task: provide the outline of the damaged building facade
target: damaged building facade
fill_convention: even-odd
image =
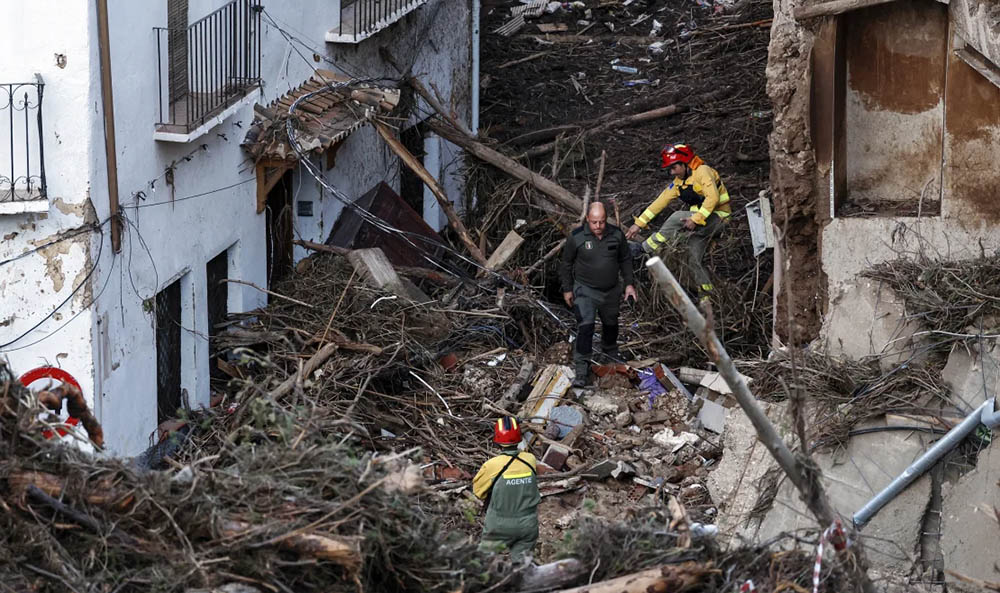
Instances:
[[[974,0],[854,1],[807,3],[796,0],[776,1],[768,70],[768,91],[775,106],[775,127],[771,138],[772,186],[776,197],[775,220],[788,242],[783,253],[776,253],[778,268],[786,274],[783,285],[792,288],[792,324],[789,328],[785,296],[776,298],[775,332],[780,340],[801,345],[821,337],[831,352],[855,356],[880,353],[897,335],[871,339],[855,331],[853,318],[865,311],[880,325],[888,298],[856,278],[865,267],[899,257],[927,257],[931,259],[966,259],[990,253],[1000,246],[1000,211],[990,197],[1000,185],[1000,166],[995,158],[1000,144],[1000,31],[995,6]]]
[[[992,199],[1000,181],[1000,20],[995,5],[973,1],[845,0],[812,3],[780,0],[776,2],[768,65],[768,91],[775,107],[775,125],[770,139],[776,227],[785,241],[775,255],[781,289],[775,297],[775,343],[810,346],[838,358],[875,361],[888,376],[926,357],[936,336],[906,311],[902,298],[882,283],[864,276],[871,266],[897,260],[940,262],[994,257],[1000,243],[1000,209]],[[999,504],[997,444],[973,439],[980,449],[972,466],[941,463],[898,495],[860,532],[874,568],[909,580],[915,590],[965,590],[952,573],[997,582],[993,550],[996,525],[991,509]],[[789,484],[768,480],[774,469],[744,419],[729,416],[723,465],[710,479],[720,510],[720,528],[758,542],[807,524],[804,507]],[[938,437],[907,430],[886,418],[858,428],[845,446],[814,455],[832,503],[846,521],[926,451]],[[997,333],[995,319],[968,329],[967,342],[956,342],[945,366],[929,368],[951,392],[938,394],[959,417],[971,413],[1000,388],[994,343],[981,335]],[[774,501],[761,508],[758,493],[746,485],[769,483]],[[777,404],[768,414],[790,434],[785,406]],[[940,412],[929,401],[926,413]]]
[[[396,210],[408,208],[433,231],[441,230],[446,220],[432,194],[406,178],[405,169],[367,122],[375,113],[396,115],[403,138],[460,211],[465,203],[459,150],[416,125],[427,108],[418,104],[404,113],[396,83],[405,72],[418,75],[449,101],[454,116],[474,130],[478,124],[478,13],[471,2],[335,0],[263,5],[257,0],[164,0],[152,4],[114,0],[94,3],[4,3],[11,22],[38,34],[6,37],[0,57],[2,120],[0,194],[0,352],[18,372],[54,366],[77,382],[102,425],[110,452],[129,456],[148,447],[159,423],[183,407],[209,406],[214,360],[210,359],[209,340],[227,314],[252,310],[267,303],[266,290],[308,252],[292,240],[326,242],[348,202],[377,190]],[[301,104],[311,123],[301,127],[301,153],[279,148],[272,120],[296,98],[330,83],[347,85],[338,95]]]

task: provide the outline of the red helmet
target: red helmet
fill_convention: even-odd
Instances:
[[[522,439],[522,434],[516,418],[507,416],[498,419],[494,426],[494,442],[501,445],[516,445],[520,443]]]
[[[695,155],[693,150],[690,146],[683,144],[666,145],[661,151],[662,168],[666,169],[676,163],[680,162],[686,164],[690,164]]]

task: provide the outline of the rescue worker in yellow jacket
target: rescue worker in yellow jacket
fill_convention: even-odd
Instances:
[[[498,551],[506,548],[515,557],[530,554],[538,538],[538,520],[537,509],[540,497],[536,473],[536,459],[531,453],[518,450],[522,435],[518,419],[507,416],[498,419],[494,426],[494,442],[501,446],[501,453],[487,461],[479,470],[473,480],[473,493],[485,501],[486,515],[480,549]]]
[[[633,240],[669,203],[678,198],[689,206],[689,210],[679,210],[670,215],[658,230],[652,233],[642,244],[642,250],[649,254],[655,253],[682,230],[691,232],[687,245],[689,266],[698,285],[700,298],[706,299],[714,288],[709,275],[701,262],[711,239],[723,229],[725,219],[731,215],[730,197],[717,171],[705,164],[690,146],[682,144],[664,146],[661,152],[662,167],[673,177],[672,181],[635,221],[626,233],[626,239]]]

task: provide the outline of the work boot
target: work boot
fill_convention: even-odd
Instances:
[[[590,368],[589,362],[584,361],[575,363],[575,377],[572,383],[572,387],[581,388],[586,387],[588,383]]]

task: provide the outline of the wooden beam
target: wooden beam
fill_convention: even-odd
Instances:
[[[507,262],[516,252],[525,241],[516,231],[511,230],[490,257],[486,263],[486,268],[490,270],[496,270],[502,268]]]
[[[380,135],[386,142],[392,151],[398,155],[406,166],[416,173],[433,194],[444,211],[451,227],[458,234],[460,239],[474,259],[482,265],[486,265],[486,259],[482,252],[472,239],[467,229],[458,216],[446,194],[437,181],[426,169],[392,133],[386,125],[376,120],[373,124]]]
[[[798,7],[793,10],[793,15],[796,20],[802,20],[824,16],[831,16],[851,11],[862,8],[883,4],[894,1],[895,0],[831,0],[826,2]]]
[[[122,225],[119,213],[119,193],[117,171],[117,154],[111,60],[107,0],[97,0],[97,16],[101,82],[106,155],[106,167],[111,225],[111,245],[114,253],[121,251],[121,237]]]
[[[290,163],[282,161],[273,164],[266,162],[258,163],[255,168],[257,181],[257,201],[256,212],[259,214],[264,211],[268,194],[281,179],[285,172],[291,169],[295,166],[296,162]],[[269,173],[269,169],[275,169]]]

